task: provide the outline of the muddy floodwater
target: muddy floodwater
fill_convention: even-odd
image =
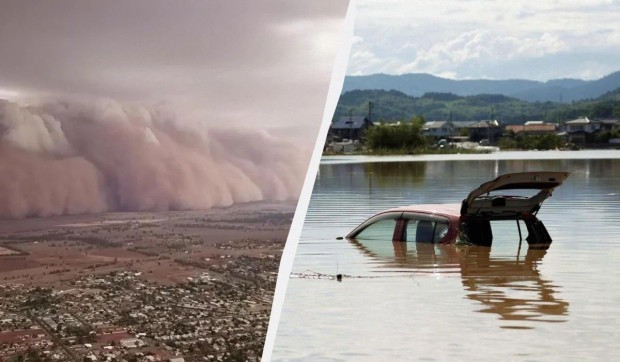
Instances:
[[[289,283],[271,360],[522,360],[526,361],[613,360],[620,354],[620,151],[502,153],[482,156],[460,155],[428,158],[392,157],[388,159],[356,157],[324,159],[317,177]],[[394,206],[434,203],[459,203],[477,186],[504,173],[525,171],[569,171],[570,176],[543,205],[538,215],[554,241],[548,250],[529,250],[527,242],[520,242],[515,222],[505,222],[493,227],[493,247],[459,247],[385,241],[358,241],[337,240],[374,213]],[[338,273],[343,274],[342,283],[332,278]]]

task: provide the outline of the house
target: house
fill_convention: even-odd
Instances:
[[[367,117],[359,116],[341,116],[339,120],[335,122],[331,125],[330,130],[334,136],[334,137],[341,140],[345,139],[354,140],[363,140],[365,130],[373,126],[372,122],[369,121]]]
[[[599,121],[600,123],[600,127],[601,131],[605,131],[609,132],[620,131],[620,120],[618,119],[604,119]]]
[[[521,125],[508,125],[505,127],[506,131],[511,131],[515,133],[515,134],[523,132],[525,134],[538,134],[551,133],[555,132],[557,128],[556,124],[550,123],[546,123],[543,121],[529,121]]]
[[[562,128],[566,133],[567,141],[575,143],[585,143],[587,134],[591,134],[600,131],[601,127],[601,123],[596,121],[592,121],[586,117],[584,117],[565,122]]]
[[[571,133],[583,132],[584,133],[592,133],[596,132],[600,129],[601,123],[596,121],[592,121],[586,117],[582,117],[584,118],[579,118],[574,120],[568,121],[564,125],[564,130],[570,134]]]
[[[454,128],[454,135],[462,135],[466,131],[468,132],[468,127],[476,122],[470,121],[451,121],[452,124]]]
[[[452,137],[455,133],[455,128],[453,123],[449,121],[432,121],[430,122],[426,122],[423,127],[422,130],[425,135],[431,136],[439,138],[446,137]]]
[[[121,346],[124,348],[136,348],[144,346],[145,344],[146,343],[141,340],[136,338],[127,338],[119,341]]]
[[[472,124],[468,127],[470,140],[474,142],[478,142],[484,140],[488,140],[489,143],[493,143],[500,137],[502,133],[502,129],[499,124],[498,120],[483,120]]]

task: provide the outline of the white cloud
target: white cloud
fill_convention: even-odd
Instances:
[[[572,54],[591,54],[591,58],[580,62],[572,61],[570,68],[578,67],[572,74],[607,74],[619,69],[608,57],[611,51],[617,59],[620,55],[620,29],[616,26],[620,5],[620,1],[600,0],[586,3],[577,0],[528,2],[520,0],[510,2],[441,0],[437,2],[394,0],[388,2],[376,0],[360,0],[358,8],[356,22],[356,40],[352,46],[352,54],[348,74],[369,74],[381,72],[396,74],[407,72],[427,72],[435,74],[451,74],[458,78],[474,78],[486,75],[491,78],[504,78],[506,73],[522,78],[546,80],[540,76],[555,78],[570,76],[560,72],[569,68],[560,64],[553,65],[549,60],[575,59]],[[547,69],[539,69],[533,75],[530,68],[522,65],[531,63],[546,64]],[[558,53],[567,56],[557,58]],[[500,63],[507,65],[501,68]]]
[[[494,62],[526,58],[540,57],[568,50],[566,44],[556,36],[546,33],[537,38],[521,38],[497,35],[485,30],[475,30],[461,35],[444,43],[437,43],[428,49],[420,50],[412,62],[402,64],[397,70],[397,73],[419,72],[426,72],[436,74],[443,73],[458,74],[447,69],[461,66],[468,62]]]
[[[448,72],[439,72],[434,75],[447,79],[456,79],[457,74],[455,72],[451,72],[447,71]]]
[[[364,39],[362,37],[358,36],[353,36],[351,42],[351,44],[359,44],[364,42]]]

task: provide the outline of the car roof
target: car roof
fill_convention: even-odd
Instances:
[[[442,216],[447,217],[460,217],[460,204],[421,204],[417,205],[402,206],[390,209],[381,212],[379,213],[394,212],[414,212],[428,214],[433,214]]]

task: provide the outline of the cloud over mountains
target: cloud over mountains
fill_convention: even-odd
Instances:
[[[347,75],[426,73],[453,79],[525,79],[541,81],[560,78],[596,79],[618,70],[616,59],[620,56],[620,33],[615,20],[620,9],[620,2],[604,0],[582,1],[544,1],[534,2],[522,0],[503,2],[446,0],[441,2],[428,2],[416,0],[360,0],[356,15],[356,40],[353,44]]]

